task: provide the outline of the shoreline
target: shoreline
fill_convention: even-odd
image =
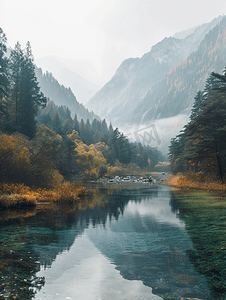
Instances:
[[[164,182],[161,184],[170,187],[181,189],[194,190],[206,191],[211,192],[225,192],[226,194],[226,185],[222,184],[221,183],[212,181],[212,182],[205,181],[205,182],[198,181],[194,182],[195,181],[189,180],[186,176],[170,175],[169,175],[165,182]]]

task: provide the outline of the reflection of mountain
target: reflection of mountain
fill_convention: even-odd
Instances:
[[[181,297],[204,298],[198,293],[196,282],[200,279],[189,262],[185,253],[187,249],[193,249],[192,244],[183,226],[171,209],[170,204],[170,194],[168,188],[160,186],[148,185],[145,189],[133,190],[102,188],[94,190],[97,196],[102,196],[102,203],[99,198],[87,199],[91,206],[96,203],[93,209],[89,208],[83,211],[70,213],[58,212],[42,212],[22,221],[19,228],[16,224],[14,230],[16,234],[14,243],[18,254],[18,240],[22,240],[20,245],[26,253],[22,258],[39,260],[43,267],[37,276],[52,276],[48,281],[49,290],[45,286],[43,291],[56,294],[56,284],[61,285],[66,292],[69,281],[72,295],[75,283],[80,288],[80,281],[83,285],[92,284],[91,291],[96,292],[98,285],[98,290],[106,290],[106,286],[111,287],[111,276],[115,277],[115,282],[123,281],[122,288],[132,286],[127,280],[137,280],[152,288],[154,293],[164,298],[175,299]],[[112,263],[125,279],[121,280],[118,272],[114,272],[114,268],[108,266]],[[148,290],[141,284],[137,284],[137,288],[141,289],[143,294]],[[7,237],[11,231],[0,232],[0,237]],[[81,294],[77,299],[84,299]],[[108,271],[106,279],[104,273]],[[14,244],[10,241],[10,247]],[[45,273],[44,267],[48,267]]]
[[[155,190],[155,194],[144,194],[140,193],[138,199],[136,199],[136,194],[127,195],[129,200],[128,204],[124,207],[123,216],[112,222],[106,221],[105,228],[100,231],[90,227],[86,232],[89,238],[99,250],[115,264],[116,268],[125,279],[132,280],[142,280],[145,285],[152,287],[154,293],[166,299],[176,299],[176,297],[202,298],[202,294],[200,293],[196,284],[198,276],[186,255],[186,251],[192,248],[192,244],[184,227],[182,222],[173,214],[169,205],[170,197],[168,189],[163,187],[159,187]],[[112,197],[113,203],[120,202],[120,198]]]
[[[27,225],[29,225],[29,231],[27,235],[27,239],[31,240],[32,252],[38,254],[40,263],[46,267],[50,267],[52,262],[60,252],[61,253],[66,250],[70,249],[76,237],[83,232],[84,228],[80,227],[77,222],[78,218],[77,214],[73,213],[66,215],[57,212],[47,213],[38,213],[35,217],[31,218]]]
[[[143,285],[143,282],[139,280],[135,281],[125,280],[115,268],[115,267],[94,245],[85,234],[85,235],[76,239],[69,252],[64,255],[58,256],[51,266],[51,269],[41,270],[37,275],[46,277],[45,285],[37,295],[36,299],[52,299],[56,299],[60,297],[60,299],[71,299],[82,300],[87,299],[94,300],[98,299],[115,300],[161,300],[163,299],[152,294],[152,289]]]
[[[167,188],[158,186],[154,186],[153,189],[147,189],[148,193],[142,193],[142,191],[133,193],[118,194],[112,195],[108,198],[108,202],[105,207],[107,211],[106,216],[110,215],[110,213],[114,212],[116,217],[116,221],[105,220],[105,229],[100,237],[95,229],[89,228],[89,237],[98,248],[109,258],[114,259],[116,255],[122,251],[121,244],[128,251],[146,251],[151,249],[154,251],[167,251],[173,248],[177,247],[178,251],[183,251],[192,247],[185,230],[182,222],[172,213],[169,205],[170,195]],[[110,240],[115,244],[109,247],[107,243],[102,242]],[[92,221],[92,213],[88,210],[83,213],[89,214]],[[124,217],[118,217],[119,208]],[[144,240],[142,244],[138,242],[141,237],[141,235]],[[100,211],[103,208],[94,208]],[[99,222],[94,225],[101,223],[103,222]]]

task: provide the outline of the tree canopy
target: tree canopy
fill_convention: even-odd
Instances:
[[[222,183],[225,179],[226,173],[226,102],[226,72],[222,75],[212,72],[207,80],[205,88],[203,92],[199,91],[196,96],[190,117],[190,122],[185,126],[180,135],[171,140],[171,144],[169,148],[171,167],[173,173],[184,172],[191,170],[197,172],[202,172],[205,176],[209,176],[220,179]]]

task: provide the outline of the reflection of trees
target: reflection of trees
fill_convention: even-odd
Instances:
[[[175,249],[171,249],[170,251],[158,251],[132,252],[122,253],[117,256],[114,262],[117,266],[116,269],[119,270],[121,275],[128,280],[142,280],[145,285],[153,288],[152,292],[164,299],[203,299],[203,294],[201,294],[197,285],[198,279],[195,274],[191,269],[189,261],[186,256]],[[212,298],[204,298],[208,300]]]
[[[76,237],[86,228],[91,224],[95,226],[99,224],[106,224],[107,219],[112,220],[117,220],[124,212],[129,201],[140,202],[146,198],[156,197],[158,193],[158,189],[156,186],[154,189],[137,191],[133,190],[105,188],[94,188],[90,190],[90,193],[80,211],[62,207],[62,211],[45,210],[35,213],[27,213],[26,217],[3,220],[0,219],[0,237],[1,241],[0,248],[0,294],[5,295],[0,297],[8,296],[10,299],[15,295],[17,299],[26,300],[32,299],[33,290],[42,288],[45,279],[34,277],[42,264],[45,267],[50,267],[56,256],[66,250],[70,249]]]
[[[112,223],[110,231],[104,230],[102,234],[90,229],[89,234],[89,238],[100,251],[113,262],[116,268],[125,279],[132,280],[142,280],[144,284],[153,288],[153,293],[158,295],[165,299],[178,299],[184,297],[184,299],[191,298],[203,299],[203,295],[197,282],[200,281],[204,290],[207,283],[198,276],[188,258],[185,251],[191,248],[191,243],[187,236],[186,232],[182,228],[162,222],[158,222],[154,214],[139,214],[139,209],[137,214],[132,211],[125,214],[124,218],[119,218],[118,222]],[[145,207],[145,200],[149,200],[152,198],[158,198],[160,202],[167,196],[166,189],[160,187],[156,190],[150,191],[151,190],[137,192],[135,191],[121,191],[117,196],[117,190],[108,198],[108,202],[105,207],[108,212],[107,216],[114,212],[119,212],[115,209],[122,207],[122,214],[123,214],[130,200],[138,203],[142,201],[142,207]],[[178,211],[174,198],[171,205],[174,205],[174,211]],[[85,213],[90,213],[88,218],[92,219],[92,211],[87,210]],[[164,213],[164,204],[168,206],[168,201],[164,201],[162,205]],[[162,206],[156,205],[153,209],[157,209]],[[104,220],[97,220],[100,223]]]
[[[219,206],[213,196],[211,194],[180,190],[172,193],[170,203],[173,212],[176,212],[181,219],[183,219],[186,225],[186,229],[190,236],[194,248],[187,251],[187,255],[190,261],[194,266],[196,270],[202,277],[206,279],[211,296],[210,299],[225,299],[226,291],[226,271],[225,252],[226,247],[224,226],[226,218],[226,210],[224,206]]]
[[[182,214],[187,213],[185,212],[189,209],[186,209],[182,206],[178,205],[178,198],[182,197],[185,193],[188,194],[188,192],[183,190],[182,190],[175,192],[171,192],[170,195],[170,201],[169,203],[171,207],[171,211],[177,215],[177,216],[181,216]]]
[[[44,278],[39,278],[35,275],[40,267],[40,263],[46,267],[51,265],[52,262],[60,252],[71,247],[75,239],[76,233],[70,231],[77,222],[78,215],[76,213],[66,214],[62,214],[59,212],[39,212],[35,216],[19,219],[1,220],[0,235],[1,242],[0,245],[0,299],[5,299],[6,295],[10,299],[27,299],[32,299],[35,290],[40,289],[44,283]],[[67,234],[62,234],[66,230]]]
[[[39,257],[32,251],[27,235],[30,227],[25,224],[21,225],[21,220],[17,219],[12,222],[5,222],[1,224],[0,231],[1,242],[0,247],[0,299],[31,299],[34,293],[34,289],[39,289],[43,286],[44,282],[44,278],[39,278],[35,275],[38,269],[38,264],[36,263]]]
[[[101,201],[91,208],[87,208],[85,211],[80,211],[79,215],[79,219],[81,224],[86,224],[87,227],[91,222],[94,227],[99,224],[105,225],[109,217],[110,222],[113,219],[118,220],[119,216],[123,214],[127,205],[129,201],[140,202],[146,199],[149,199],[157,196],[159,190],[155,187],[154,189],[144,189],[139,191],[137,190],[130,190],[116,189],[112,191],[108,189],[96,189],[100,191],[97,193],[102,195]]]

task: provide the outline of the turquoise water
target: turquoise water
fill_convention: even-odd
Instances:
[[[171,194],[167,187],[148,185],[138,189],[119,189],[99,187],[103,200],[104,205],[99,201],[96,205],[81,211],[68,213],[52,212],[41,212],[27,218],[2,221],[0,232],[2,244],[2,264],[5,259],[8,263],[0,269],[2,287],[0,299],[65,299],[88,300],[105,299],[109,300],[134,299],[171,299],[190,298],[209,299],[207,287],[205,279],[197,274],[185,253],[193,247],[183,222],[178,217],[173,206]],[[25,262],[29,263],[25,267]]]

